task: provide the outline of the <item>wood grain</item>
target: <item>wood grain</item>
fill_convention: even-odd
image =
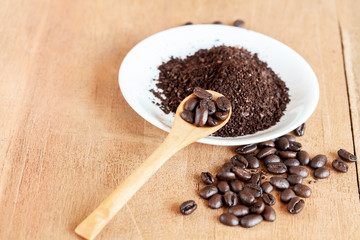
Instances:
[[[302,55],[314,69],[320,84],[320,99],[318,107],[307,123],[307,132],[300,140],[311,155],[324,152],[329,158],[329,167],[339,147],[359,151],[359,97],[358,78],[359,18],[356,14],[360,9],[358,1],[309,1],[238,1],[192,0],[174,1],[159,0],[115,1],[106,0],[100,1],[1,1],[0,18],[1,71],[0,78],[0,239],[79,239],[74,232],[75,227],[162,142],[166,134],[143,120],[128,106],[119,89],[117,79],[118,68],[127,52],[138,42],[154,33],[191,21],[195,23],[210,23],[218,19],[229,25],[238,18],[245,20],[246,28],[263,33],[283,42]],[[217,219],[222,210],[210,210],[198,195],[198,187],[202,187],[199,176],[201,171],[216,172],[234,153],[234,148],[213,146],[195,143],[176,154],[154,175],[99,235],[97,239],[236,239],[240,236],[249,239],[267,238],[272,239],[359,239],[360,207],[355,164],[351,164],[347,175],[331,171],[331,178],[311,184],[313,194],[300,214],[293,216],[287,213],[283,204],[276,204],[277,220],[273,223],[264,223],[252,229],[232,228],[221,225]],[[192,198],[200,205],[192,215],[184,217],[178,213],[179,204]]]

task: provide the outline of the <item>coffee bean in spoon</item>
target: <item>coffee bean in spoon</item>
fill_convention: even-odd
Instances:
[[[229,113],[228,111],[226,112],[217,111],[216,113],[215,111],[215,115],[216,119],[223,121],[224,120],[228,117]]]
[[[199,103],[199,100],[196,98],[191,98],[185,103],[184,108],[185,110],[190,111],[191,111],[191,112],[195,110]]]
[[[196,109],[195,116],[195,120],[194,122],[197,127],[201,127],[205,125],[207,123],[208,115],[208,110],[206,108],[202,108],[198,106]]]
[[[215,102],[216,102],[216,105],[219,110],[225,112],[229,110],[230,110],[231,106],[231,104],[229,100],[225,97],[221,96],[222,97],[218,97]]]
[[[211,115],[215,113],[216,112],[216,108],[215,103],[211,100],[204,99],[200,101],[200,105],[199,103],[200,108],[204,108],[208,110],[208,115]]]
[[[180,115],[182,119],[191,124],[195,123],[194,122],[194,113],[188,110],[186,110],[182,112],[181,113]]]
[[[220,123],[218,120],[210,116],[208,116],[207,123],[208,126],[213,127],[219,125]]]
[[[201,99],[205,99],[209,100],[213,98],[212,94],[206,91],[206,90],[199,87],[195,87],[193,92],[195,96]]]

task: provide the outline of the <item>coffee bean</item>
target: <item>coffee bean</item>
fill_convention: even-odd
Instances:
[[[349,152],[343,149],[339,149],[341,150],[338,150],[338,156],[343,160],[353,162],[357,161],[357,157]]]
[[[303,178],[301,176],[297,175],[288,175],[287,178],[288,182],[292,185],[301,184],[303,180]]]
[[[216,112],[216,108],[215,104],[212,100],[208,100],[204,99],[202,101],[201,99],[199,106],[201,107],[199,108],[204,108],[208,110],[208,115],[211,115],[215,113]]]
[[[319,167],[321,168],[316,169],[314,173],[315,178],[322,179],[329,177],[330,173],[329,169],[324,167]]]
[[[225,181],[219,181],[217,185],[217,190],[218,188],[219,192],[224,193],[230,190],[230,188],[229,184]]]
[[[228,212],[238,217],[242,217],[247,215],[251,212],[250,211],[249,207],[248,207],[244,205],[236,205],[238,206],[233,206],[228,209]]]
[[[229,112],[222,112],[218,111],[214,113],[216,114],[215,115],[216,119],[221,120],[219,121],[223,121],[226,120],[229,114]]]
[[[287,168],[285,164],[281,162],[274,162],[276,163],[271,163],[267,164],[267,171],[273,174],[281,174],[286,172],[287,170]]]
[[[260,148],[273,147],[271,148],[275,147],[275,143],[273,141],[269,140],[270,141],[265,141],[258,144],[258,148]]]
[[[216,119],[215,119],[210,116],[208,116],[207,123],[207,125],[211,127],[219,125],[220,122]]]
[[[263,200],[265,204],[273,206],[271,205],[274,205],[276,203],[276,199],[273,195],[268,193],[264,193],[262,197]]]
[[[280,137],[275,143],[278,149],[281,150],[287,150],[289,148],[290,144],[289,140],[285,137]]]
[[[201,174],[201,178],[204,183],[204,184],[209,185],[214,183],[214,178],[212,174],[208,172],[202,172]]]
[[[252,175],[250,181],[249,179],[249,183],[254,183],[252,184],[260,185],[261,178],[261,174],[260,172]]]
[[[260,162],[256,157],[249,155],[245,155],[245,157],[248,162],[248,168],[251,169],[256,169],[260,167]]]
[[[185,110],[193,112],[195,110],[199,103],[199,100],[196,98],[191,98],[185,103],[184,108]]]
[[[248,191],[244,189],[245,190],[240,191],[238,195],[240,199],[240,200],[244,205],[249,206],[253,205],[255,201],[255,198],[253,194]]]
[[[292,174],[300,176],[304,178],[305,178],[309,175],[309,171],[304,167],[298,166],[293,166],[295,167],[290,167],[289,169],[289,173]]]
[[[297,196],[306,198],[310,197],[311,193],[311,189],[307,186],[303,184],[298,184],[293,187],[293,190]]]
[[[194,23],[190,22],[187,22],[183,25],[192,25]]]
[[[181,112],[180,116],[181,116],[182,119],[189,123],[193,124],[194,122],[194,113],[190,111],[184,110],[186,111]]]
[[[327,160],[327,157],[325,155],[319,154],[320,155],[316,155],[310,162],[310,167],[314,168],[314,169],[322,167],[326,164]]]
[[[264,182],[261,186],[264,193],[269,193],[273,191],[273,186],[269,183],[271,182]]]
[[[288,168],[296,166],[299,166],[300,164],[299,160],[298,160],[294,158],[292,159],[286,159],[285,158],[284,163],[287,167]]]
[[[280,157],[274,154],[267,156],[264,160],[264,164],[267,165],[270,163],[272,163],[281,162],[281,161]]]
[[[220,21],[214,21],[213,24],[224,24]]]
[[[240,168],[241,167],[234,166],[231,171],[235,174],[238,179],[243,181],[247,181],[251,179],[251,174],[244,169]]]
[[[212,196],[208,202],[208,206],[213,209],[217,209],[222,207],[223,206],[222,195],[218,194],[216,194]]]
[[[265,148],[261,150],[259,150],[261,151],[257,153],[257,158],[262,159],[270,155],[275,153],[276,152],[276,148],[271,147],[267,147]]]
[[[295,197],[295,193],[292,189],[288,188],[289,189],[286,189],[281,192],[280,199],[282,202],[287,203],[294,197]]]
[[[259,185],[252,183],[249,183],[245,184],[244,190],[246,190],[253,194],[255,198],[259,198],[260,197],[262,193],[262,189]]]
[[[297,140],[296,139],[295,136],[288,134],[285,135],[281,137],[286,137],[287,138],[289,142],[293,142]]]
[[[296,214],[300,212],[304,207],[305,203],[304,200],[298,197],[295,197],[291,199],[287,206],[287,210],[292,214]]]
[[[231,162],[229,162],[225,163],[222,167],[222,171],[225,172],[230,172],[231,170],[234,166]]]
[[[302,150],[298,152],[296,157],[300,162],[301,165],[308,165],[310,161],[310,157],[308,153],[305,151]]]
[[[276,213],[274,209],[270,206],[265,206],[265,208],[262,214],[263,218],[265,221],[269,221],[272,222],[276,220]]]
[[[299,152],[302,148],[302,144],[298,142],[290,142],[290,146],[289,146],[288,150],[291,151]]]
[[[219,180],[223,180],[227,181],[234,180],[236,178],[234,173],[232,172],[219,172],[216,176],[217,179]]]
[[[278,153],[279,157],[283,159],[296,158],[297,152],[291,151],[279,151]]]
[[[200,192],[201,193],[199,193],[202,198],[207,199],[211,198],[214,195],[218,193],[218,188],[217,188],[213,186],[207,186],[203,188]]]
[[[255,214],[249,214],[251,215],[244,216],[240,221],[240,225],[246,228],[250,228],[255,226],[263,221],[263,217],[261,215]]]
[[[332,163],[333,168],[339,172],[345,173],[347,172],[349,167],[348,166],[344,161],[339,159],[335,159]]]
[[[235,193],[231,191],[227,191],[223,196],[224,202],[226,206],[234,206],[238,204],[238,197]]]
[[[203,89],[199,87],[195,87],[193,92],[195,96],[196,96],[201,99],[208,99],[208,100],[212,99],[213,95],[212,97],[212,94]]]
[[[225,112],[229,110],[230,110],[231,106],[231,104],[229,100],[225,97],[222,96],[216,99],[216,105],[219,110]]]
[[[206,108],[202,108],[198,107],[196,109],[195,116],[195,120],[194,122],[197,127],[201,127],[205,125],[207,121],[208,117],[208,110]]]
[[[244,156],[240,155],[236,155],[231,158],[231,163],[235,166],[237,166],[241,168],[247,168],[248,166],[248,162]]]
[[[302,124],[294,130],[294,133],[298,136],[303,136],[305,132],[306,124],[304,123]]]
[[[239,19],[235,21],[234,20],[233,26],[239,27],[243,27],[244,23],[244,21],[240,19]]]
[[[243,190],[244,186],[244,183],[236,179],[237,180],[232,180],[230,183],[231,190],[236,193],[241,192],[239,191]]]
[[[219,218],[220,222],[224,224],[224,225],[233,226],[239,225],[239,219],[234,215],[230,213],[224,213],[222,214],[221,214]]]
[[[289,182],[284,178],[282,177],[271,177],[270,179],[270,183],[277,188],[281,190],[284,189],[289,188],[290,186]]]
[[[260,214],[264,211],[265,207],[265,206],[264,202],[263,202],[259,201],[261,202],[257,202],[252,206],[250,208],[250,212],[253,213]]]
[[[195,211],[197,207],[197,205],[194,200],[188,200],[181,204],[180,209],[181,213],[184,215],[188,215]]]
[[[249,145],[244,145],[237,148],[236,151],[239,154],[243,154],[243,155],[252,153],[256,151],[257,149],[257,145],[255,144],[247,144]]]

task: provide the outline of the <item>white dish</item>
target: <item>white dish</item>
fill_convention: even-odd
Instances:
[[[166,30],[153,35],[138,43],[127,55],[122,62],[119,72],[119,82],[122,93],[129,105],[141,116],[146,120],[159,128],[169,132],[175,114],[165,114],[154,102],[158,101],[149,90],[156,88],[154,79],[158,78],[159,72],[157,68],[161,63],[169,60],[171,56],[184,58],[195,53],[198,49],[208,49],[212,47],[221,45],[243,47],[253,53],[257,53],[260,60],[265,61],[280,77],[286,84],[289,89],[290,101],[284,114],[277,124],[267,129],[254,134],[230,138],[216,137],[210,136],[197,141],[203,143],[217,145],[241,145],[260,142],[276,138],[293,130],[307,120],[315,110],[319,97],[319,88],[317,78],[309,65],[302,57],[289,47],[274,39],[259,33],[241,28],[223,25],[207,25],[187,25]]]

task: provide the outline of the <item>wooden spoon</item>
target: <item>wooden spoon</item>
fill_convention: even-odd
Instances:
[[[78,235],[85,239],[94,239],[106,225],[123,206],[142,186],[172,155],[181,149],[190,144],[215,132],[225,125],[229,121],[231,114],[231,110],[230,108],[228,117],[218,125],[213,127],[198,127],[183,120],[180,115],[184,108],[185,102],[196,95],[192,94],[181,102],[177,109],[172,128],[170,132],[162,144],[127,178],[85,219],[78,225],[75,231]],[[216,99],[222,95],[216,92],[208,90],[213,95],[213,99]]]

